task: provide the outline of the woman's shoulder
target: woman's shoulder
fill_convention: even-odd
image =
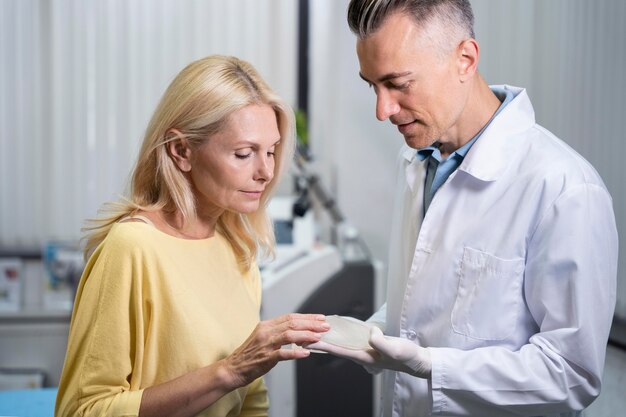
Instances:
[[[116,223],[112,226],[107,235],[100,245],[100,251],[107,253],[119,255],[124,255],[128,256],[140,252],[145,253],[150,250],[149,248],[154,247],[159,244],[154,241],[158,238],[153,231],[153,226],[145,223],[124,221]]]
[[[139,240],[141,241],[146,240],[151,238],[153,226],[139,221],[124,221],[113,224],[107,236],[106,240],[119,243],[134,243]]]

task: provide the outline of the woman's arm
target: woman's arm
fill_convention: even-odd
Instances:
[[[139,417],[163,416],[182,417],[193,416],[214,403],[229,392],[249,384],[266,373],[276,365],[278,361],[305,358],[311,353],[305,349],[281,349],[282,345],[312,343],[319,341],[321,334],[330,328],[323,315],[290,314],[270,320],[260,322],[245,342],[229,356],[211,365],[188,373],[180,377],[162,384],[156,385],[145,389],[142,397]]]

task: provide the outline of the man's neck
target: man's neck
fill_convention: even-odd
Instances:
[[[447,158],[450,154],[464,145],[468,142],[486,125],[496,112],[501,105],[500,101],[480,74],[476,73],[475,77],[472,81],[473,84],[464,110],[455,127],[456,133],[456,140],[444,141],[439,149],[443,158]]]

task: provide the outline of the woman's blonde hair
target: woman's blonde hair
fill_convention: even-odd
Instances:
[[[166,90],[149,123],[131,180],[129,195],[119,202],[106,203],[101,210],[101,217],[87,221],[88,225],[84,228],[85,258],[89,257],[106,236],[115,223],[139,210],[156,211],[165,208],[181,211],[185,223],[196,219],[196,204],[190,183],[178,168],[168,153],[166,143],[177,138],[174,129],[181,133],[193,146],[201,144],[222,128],[232,113],[249,105],[264,104],[271,106],[276,114],[281,143],[276,147],[274,178],[264,190],[258,211],[244,214],[226,211],[218,218],[217,231],[230,242],[242,271],[248,270],[260,249],[264,255],[272,254],[275,241],[272,223],[266,211],[266,207],[275,187],[292,157],[295,140],[293,111],[272,90],[251,64],[234,57],[214,55],[192,62],[179,73]]]

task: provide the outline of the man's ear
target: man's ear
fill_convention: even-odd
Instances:
[[[459,73],[460,81],[464,82],[472,78],[476,72],[479,59],[479,46],[475,39],[470,38],[470,39],[465,40],[459,44],[457,53],[459,66]]]
[[[175,135],[176,137],[166,143],[168,153],[174,162],[182,172],[187,172],[191,171],[191,165],[190,160],[192,152],[188,142],[184,135],[178,129],[170,129],[167,135]]]

